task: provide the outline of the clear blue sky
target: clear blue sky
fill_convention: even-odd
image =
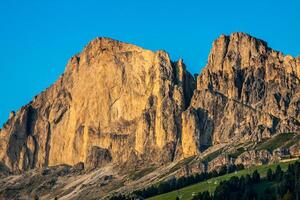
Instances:
[[[205,64],[213,40],[223,33],[228,34],[239,31],[248,33],[259,38],[266,40],[272,48],[294,56],[300,55],[300,0],[285,1],[267,0],[236,1],[188,0],[180,1],[172,0],[138,0],[132,1],[128,0],[116,1],[111,0],[101,1],[83,0],[79,1],[71,0],[31,0],[27,1],[21,0],[1,0],[0,7],[0,88],[1,93],[0,104],[0,128],[6,120],[10,111],[17,110],[23,105],[29,102],[32,98],[54,82],[64,70],[66,63],[71,56],[80,51],[89,41],[98,36],[104,36],[135,44],[151,50],[163,49],[169,52],[172,59],[183,58],[192,73],[198,73]]]

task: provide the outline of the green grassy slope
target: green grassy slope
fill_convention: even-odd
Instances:
[[[210,179],[206,181],[202,182],[177,190],[167,193],[156,196],[149,198],[149,200],[175,200],[177,196],[179,196],[184,200],[188,200],[192,198],[193,194],[194,194],[208,190],[211,192],[213,192],[219,183],[224,180],[228,180],[233,176],[240,176],[253,173],[253,171],[258,170],[261,176],[266,176],[267,171],[270,167],[273,171],[274,170],[278,164],[274,164],[270,165],[267,165],[257,166],[247,169],[243,170],[233,173]],[[294,162],[296,161],[291,161],[289,162],[283,163],[279,163],[279,164],[284,171],[285,171],[290,163]]]
[[[293,142],[297,142],[299,139],[299,137],[294,133],[282,133],[264,142],[261,142],[256,148],[257,150],[261,150],[264,149],[272,151],[275,150],[275,149],[283,146],[287,148],[294,144]]]

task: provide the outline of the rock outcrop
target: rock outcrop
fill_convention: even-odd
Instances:
[[[272,159],[272,155],[269,151],[265,150],[258,151],[254,150],[251,150],[253,151],[246,152],[242,154],[235,160],[235,164],[244,164],[242,165],[249,167],[247,166],[252,166],[266,164]]]
[[[173,63],[165,51],[152,52],[133,45],[106,38],[97,38],[87,45],[81,53],[71,58],[64,73],[53,85],[37,96],[27,105],[12,113],[0,133],[0,158],[2,165],[14,172],[62,164],[73,165],[84,161],[88,168],[100,167],[108,163],[131,163],[137,160],[147,163],[163,163],[199,154],[212,145],[237,142],[259,141],[278,133],[300,131],[300,93],[299,89],[300,57],[294,58],[270,49],[265,42],[243,33],[234,33],[229,36],[222,35],[214,43],[206,66],[196,80],[187,70],[182,60]]]
[[[112,158],[108,149],[104,149],[96,146],[93,146],[88,154],[87,158],[86,159],[86,168],[88,169],[92,169],[99,168],[104,166],[112,161]]]

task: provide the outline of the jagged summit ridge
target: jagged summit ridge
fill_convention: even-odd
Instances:
[[[267,43],[263,41],[246,34],[237,32],[238,33],[232,33],[230,36],[222,35],[217,39],[213,42],[213,46],[211,51],[209,55],[208,66],[213,67],[220,67],[217,69],[228,70],[226,64],[228,62],[234,62],[235,65],[231,67],[245,67],[254,65],[254,58],[261,57],[259,56],[266,54],[270,50],[267,45]]]
[[[206,66],[198,77],[197,82],[197,88],[195,92],[189,109],[196,110],[201,113],[205,113],[206,117],[201,118],[205,126],[202,132],[206,135],[205,140],[213,144],[236,141],[259,140],[270,137],[276,133],[287,132],[299,132],[299,108],[298,104],[299,100],[299,58],[294,58],[290,56],[284,56],[283,54],[268,47],[266,42],[255,38],[243,33],[234,33],[229,36],[220,36],[214,43]],[[201,122],[194,123],[199,125]]]
[[[273,82],[279,78],[282,82],[285,74],[293,77],[287,80],[297,83],[299,78],[300,62],[299,58],[294,58],[290,56],[284,56],[281,52],[275,51],[268,47],[266,42],[263,41],[243,33],[234,33],[229,36],[220,36],[214,43],[209,57],[207,66],[204,69],[202,74],[198,78],[198,88],[214,88],[214,90],[218,91],[233,99],[241,99],[245,104],[249,101],[248,96],[242,96],[243,90],[251,89],[263,91],[263,88],[250,88],[245,84],[247,80],[251,87],[253,83],[249,83],[250,80],[250,74],[252,74],[253,78],[262,81],[256,83],[256,87],[264,87],[265,83]],[[288,89],[298,87],[292,83],[287,83],[289,84],[282,86]],[[228,79],[221,83],[214,81],[214,77]]]
[[[50,166],[64,163],[73,165],[79,162],[86,162],[90,166],[97,166],[101,163],[135,164],[140,163],[164,163],[195,155],[199,155],[206,149],[217,144],[251,140],[258,141],[278,133],[291,131],[299,132],[300,123],[299,108],[300,103],[299,84],[300,60],[275,51],[268,47],[267,43],[243,33],[234,33],[229,36],[222,35],[213,44],[207,65],[197,79],[197,83],[187,70],[182,60],[175,62],[171,61],[169,55],[163,51],[154,52],[140,47],[108,38],[97,38],[89,43],[81,52],[70,59],[64,73],[59,80],[12,116],[0,132],[0,158],[2,163],[12,171],[16,172],[38,167]],[[96,159],[105,158],[104,162]]]
[[[236,32],[238,33],[232,33],[230,36],[222,35],[214,41],[212,49],[209,55],[208,66],[213,67],[221,67],[218,69],[230,70],[226,68],[226,62],[234,62],[235,65],[232,67],[247,67],[251,66],[262,67],[264,66],[263,62],[265,57],[270,55],[274,58],[277,58],[280,62],[284,62],[285,64],[289,64],[289,70],[294,72],[298,75],[299,58],[294,58],[289,55],[284,56],[281,52],[271,49],[265,41],[256,38],[244,33]]]

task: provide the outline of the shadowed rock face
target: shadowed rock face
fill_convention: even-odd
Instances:
[[[110,153],[108,149],[104,149],[96,146],[93,146],[90,150],[87,157],[86,161],[86,165],[87,169],[93,169],[102,167],[111,162],[112,159]]]
[[[216,144],[252,140],[257,141],[277,133],[292,131],[299,132],[300,108],[299,78],[300,74],[300,58],[292,58],[269,48],[266,43],[243,33],[234,33],[229,36],[220,36],[213,44],[207,65],[197,79],[197,83],[186,69],[182,60],[173,63],[165,51],[152,52],[133,45],[106,38],[97,38],[87,45],[81,53],[71,58],[63,75],[50,87],[17,112],[11,114],[9,119],[0,132],[0,158],[2,163],[14,172],[65,163],[72,165],[89,160],[98,167],[110,162],[117,163],[140,160],[146,163],[162,163],[199,154],[208,147]]]

